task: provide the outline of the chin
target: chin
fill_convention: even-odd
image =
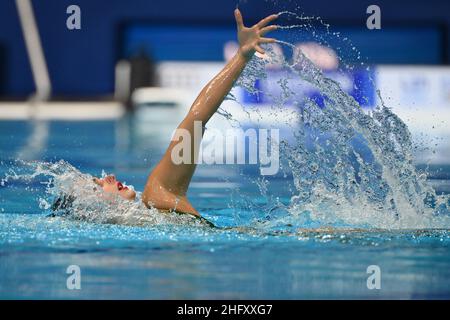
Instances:
[[[123,198],[127,199],[125,200],[133,201],[136,197],[136,192],[134,191],[128,191],[127,193],[123,195]]]

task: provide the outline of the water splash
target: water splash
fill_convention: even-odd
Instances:
[[[271,107],[274,115],[284,109],[288,100],[297,108],[295,125],[289,125],[294,139],[282,143],[282,159],[287,163],[286,168],[292,176],[295,189],[287,210],[289,215],[280,219],[282,223],[288,222],[297,225],[305,223],[305,219],[322,224],[343,224],[357,226],[388,228],[450,228],[449,196],[438,196],[427,182],[427,172],[417,172],[413,162],[413,143],[407,126],[383,102],[379,94],[377,107],[369,112],[363,110],[353,97],[346,93],[336,81],[329,78],[301,52],[290,62],[280,59],[271,45],[267,45],[265,58],[254,57],[236,84],[253,94],[263,94],[275,101]],[[282,32],[291,32],[300,28],[313,29],[312,22],[320,22],[328,35],[335,35],[320,18],[304,16],[285,11],[278,14],[288,16],[294,23],[280,28]],[[284,72],[276,82],[278,95],[255,88],[255,79],[267,79],[266,66],[271,63],[279,64]],[[312,99],[305,97],[298,84],[314,86],[320,93],[323,105]],[[292,51],[297,48],[284,40],[277,43]],[[352,51],[358,51],[346,38],[342,38]],[[317,31],[318,42],[325,43]],[[275,222],[262,221],[264,226]],[[361,59],[359,51],[356,58]]]
[[[4,177],[0,181],[0,185],[4,187],[13,187],[14,183],[20,182],[30,186],[37,182],[45,185],[45,192],[37,198],[39,207],[53,217],[62,217],[68,219],[98,223],[117,224],[135,226],[146,226],[172,224],[204,225],[202,222],[189,215],[181,215],[174,213],[162,213],[154,208],[147,208],[140,199],[141,193],[137,192],[136,201],[125,201],[117,196],[106,194],[93,182],[93,176],[81,172],[66,161],[62,160],[55,162],[16,160]],[[34,190],[27,187],[27,192],[38,192],[39,187]],[[102,176],[107,176],[104,171]]]
[[[260,192],[268,201],[268,206],[259,206],[250,198],[245,199],[254,218],[251,224],[257,228],[287,230],[286,225],[295,228],[307,226],[342,225],[371,228],[450,228],[449,197],[437,195],[427,182],[427,173],[417,171],[413,163],[411,136],[406,125],[379,99],[378,107],[369,113],[363,110],[351,96],[344,92],[336,81],[329,78],[301,52],[290,62],[276,54],[272,46],[268,45],[266,58],[253,58],[236,83],[251,93],[268,95],[274,102],[271,108],[274,118],[289,103],[295,105],[295,110],[290,114],[295,125],[289,124],[293,139],[281,142],[281,160],[283,179],[287,180],[292,177],[293,187],[289,203],[285,204],[270,192],[271,181],[265,178],[259,178],[254,181]],[[175,223],[189,223],[193,220],[189,215],[163,214],[153,209],[147,209],[139,200],[132,202],[105,200],[92,181],[92,176],[82,173],[65,161],[54,162],[18,162],[0,183],[3,187],[17,180],[32,182],[47,179],[45,195],[38,199],[40,209],[49,211],[54,200],[62,195],[72,195],[73,199],[69,213],[65,218],[100,223],[109,223],[129,225],[158,225]],[[361,55],[348,39],[330,30],[330,26],[317,17],[299,15],[283,10],[279,15],[289,18],[291,24],[280,27],[280,32],[296,32],[301,29],[311,34],[324,46],[327,42],[317,28],[322,27],[328,36],[339,37],[342,41],[341,52],[347,49],[359,60]],[[254,86],[256,79],[267,79],[266,67],[270,64],[281,65],[281,73],[274,85],[280,87],[279,94],[262,92]],[[323,105],[303,95],[300,85],[313,85],[320,93],[323,99]],[[279,41],[278,44],[293,52],[297,48],[289,41]],[[352,69],[343,60],[339,54],[343,68]],[[222,110],[224,116],[233,120],[230,114]],[[227,99],[236,100],[231,94]]]

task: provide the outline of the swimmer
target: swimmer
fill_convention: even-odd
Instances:
[[[276,39],[264,37],[269,32],[275,30],[278,26],[269,24],[278,17],[276,14],[270,15],[251,27],[245,27],[240,10],[236,9],[234,13],[237,27],[239,50],[220,72],[204,87],[194,102],[185,118],[177,128],[189,131],[190,136],[194,137],[194,121],[201,121],[203,128],[215,113],[253,55],[257,52],[264,55],[265,51],[260,45],[266,43],[275,43]],[[188,214],[201,218],[200,214],[188,200],[186,195],[192,177],[196,168],[194,157],[194,152],[191,152],[191,159],[190,164],[183,163],[179,164],[174,163],[171,156],[173,148],[180,142],[172,140],[161,160],[150,174],[146,183],[142,198],[143,203],[148,207],[152,207],[161,211]],[[113,176],[108,176],[102,179],[94,178],[94,182],[103,189],[104,193],[115,194],[126,200],[133,201],[136,196],[136,192],[119,181]],[[195,150],[193,138],[191,150]]]

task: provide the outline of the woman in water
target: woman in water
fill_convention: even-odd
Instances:
[[[276,14],[267,17],[250,28],[244,26],[242,16],[238,8],[234,11],[237,27],[239,46],[239,50],[220,72],[204,87],[190,109],[187,115],[177,128],[189,133],[191,138],[191,161],[187,163],[175,164],[172,159],[172,151],[179,141],[172,140],[162,158],[149,176],[141,199],[147,207],[153,207],[162,211],[171,211],[188,214],[200,217],[199,213],[188,200],[186,194],[196,166],[194,159],[194,145],[199,142],[194,141],[194,121],[200,121],[203,127],[214,114],[226,96],[232,88],[234,83],[238,78],[248,62],[256,51],[263,55],[265,52],[260,45],[266,43],[274,43],[276,39],[264,37],[267,32],[277,29],[277,25],[269,25],[269,23],[277,18]],[[101,187],[105,193],[116,194],[127,200],[134,200],[136,196],[135,191],[125,186],[113,176],[108,176],[102,179],[94,178],[94,182]]]

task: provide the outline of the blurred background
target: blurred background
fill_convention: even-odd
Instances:
[[[138,114],[139,119],[156,123],[175,123],[184,113],[201,88],[224,64],[237,48],[233,9],[239,4],[248,25],[275,11],[289,10],[308,16],[320,16],[330,27],[330,31],[323,27],[316,29],[326,37],[332,32],[340,32],[341,38],[328,37],[328,48],[316,42],[318,35],[312,36],[306,28],[295,40],[280,35],[300,49],[325,72],[332,74],[339,69],[343,70],[338,79],[345,90],[352,94],[363,107],[372,108],[376,102],[376,90],[380,89],[384,101],[408,124],[418,142],[433,148],[425,150],[423,162],[445,164],[450,159],[449,130],[450,100],[450,2],[445,0],[420,0],[376,1],[381,10],[381,30],[369,30],[366,26],[367,8],[373,2],[345,0],[335,2],[311,0],[289,1],[171,0],[80,0],[74,1],[32,0],[9,0],[0,2],[0,120],[108,120],[121,119],[130,109]],[[241,90],[235,94],[242,103],[267,105],[271,103],[269,98],[252,96]],[[69,29],[66,24],[73,12],[67,9],[74,4],[80,9],[80,29]],[[276,74],[277,66],[268,71],[268,79],[256,84],[264,89],[270,86],[271,72]],[[305,90],[305,95],[314,95],[313,90]],[[285,49],[278,47],[281,55]]]

